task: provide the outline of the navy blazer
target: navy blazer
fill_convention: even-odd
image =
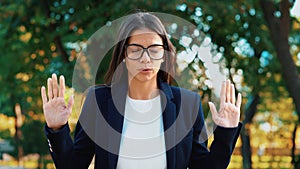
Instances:
[[[71,139],[68,123],[59,131],[53,131],[46,126],[45,131],[48,139],[50,151],[55,164],[58,169],[87,169],[90,164],[93,157],[95,154],[95,169],[115,169],[117,165],[119,147],[120,143],[123,124],[123,116],[128,86],[123,84],[117,84],[110,86],[104,86],[92,87],[89,91],[85,100],[80,117],[75,130],[74,141]],[[242,125],[235,128],[225,128],[217,126],[214,132],[214,140],[209,151],[207,148],[207,135],[204,123],[204,117],[201,104],[200,96],[196,93],[180,88],[172,86],[162,82],[158,82],[163,110],[163,122],[165,133],[165,138],[167,165],[167,169],[223,169],[227,168],[232,153]]]

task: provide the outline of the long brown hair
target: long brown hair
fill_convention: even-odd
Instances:
[[[145,12],[140,12],[129,15],[126,19],[122,24],[118,32],[116,40],[116,44],[114,47],[111,60],[109,69],[106,73],[104,80],[106,84],[111,84],[113,80],[118,80],[124,77],[124,72],[127,77],[127,70],[125,64],[121,63],[125,57],[125,46],[128,42],[130,36],[132,32],[139,29],[146,28],[151,30],[155,32],[162,38],[163,44],[165,47],[165,51],[164,61],[161,65],[161,68],[158,73],[158,78],[167,83],[171,84],[175,72],[174,68],[175,60],[175,48],[171,42],[168,38],[165,28],[158,17],[157,17],[152,14]],[[118,67],[118,71],[116,70]]]

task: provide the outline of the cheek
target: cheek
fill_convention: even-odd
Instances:
[[[163,63],[162,61],[158,61],[153,63],[154,67],[160,69]]]
[[[125,63],[126,67],[129,72],[135,71],[136,69],[137,64],[136,66],[136,64],[129,60],[126,60]]]

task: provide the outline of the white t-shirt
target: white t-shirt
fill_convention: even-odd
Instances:
[[[154,98],[149,100],[136,100],[131,98],[127,96],[126,100],[124,121],[119,153],[119,157],[117,165],[117,169],[167,169],[165,143],[163,122],[160,95]]]

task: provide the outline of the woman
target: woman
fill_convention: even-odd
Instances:
[[[172,76],[174,72],[175,49],[168,38],[164,27],[158,18],[151,14],[141,12],[130,15],[121,26],[117,36],[117,43],[114,49],[110,66],[105,78],[106,85],[91,88],[87,96],[77,125],[73,142],[69,134],[70,130],[67,121],[71,114],[74,101],[73,96],[69,100],[68,105],[65,105],[64,98],[65,84],[63,75],[58,80],[55,74],[47,80],[48,92],[47,96],[45,87],[41,88],[44,115],[47,123],[45,129],[49,144],[52,157],[58,169],[84,169],[88,167],[95,154],[95,169],[124,169],[148,168],[161,169],[184,169],[188,168],[219,169],[227,167],[241,128],[239,121],[240,115],[241,97],[239,93],[236,101],[234,85],[228,80],[222,84],[220,96],[220,110],[218,111],[213,103],[209,103],[214,122],[217,126],[214,132],[214,140],[209,151],[206,144],[207,136],[204,124],[204,119],[199,95],[195,93],[177,87],[171,86]],[[103,117],[109,125],[105,126],[99,117]],[[122,133],[114,135],[112,131]]]

